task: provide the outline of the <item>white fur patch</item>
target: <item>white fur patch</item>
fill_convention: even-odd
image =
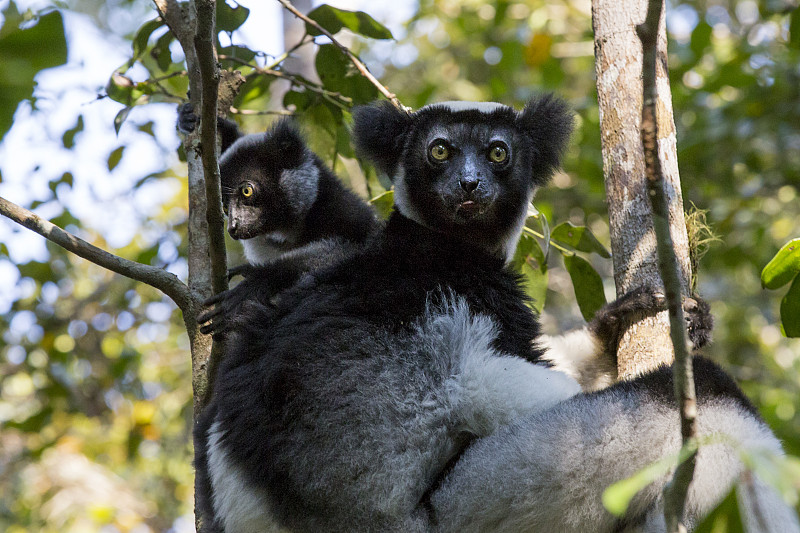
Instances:
[[[245,257],[248,263],[255,265],[264,264],[276,259],[283,254],[283,249],[278,244],[291,243],[289,237],[280,232],[271,232],[273,233],[259,235],[250,239],[244,239],[240,241],[243,247]]]
[[[400,213],[407,218],[427,228],[422,217],[413,205],[409,198],[407,188],[405,181],[405,173],[401,166],[392,181],[394,185],[394,203]]]
[[[543,335],[537,339],[537,343],[546,350],[544,358],[552,363],[552,368],[565,373],[579,382],[584,391],[598,390],[612,385],[617,379],[616,365],[613,357],[604,353],[603,347],[599,340],[586,326],[557,336]]]
[[[533,188],[530,192],[525,205],[526,207],[524,212],[518,218],[517,222],[501,240],[499,244],[502,251],[503,251],[506,263],[509,263],[513,258],[527,218],[527,206],[530,206],[537,188]]]
[[[315,165],[313,160],[309,158],[300,167],[293,169],[283,170],[279,180],[279,185],[286,195],[290,206],[297,214],[306,214],[317,199],[319,178],[319,168]]]
[[[209,474],[213,491],[212,501],[216,515],[226,532],[247,533],[278,533],[284,530],[275,523],[269,513],[269,505],[266,495],[248,482],[241,468],[230,460],[222,442],[223,434],[219,427],[219,422],[215,420],[208,432],[208,447],[207,451]]]
[[[580,392],[580,387],[575,380],[561,372],[497,351],[490,346],[497,336],[497,329],[489,316],[472,314],[464,298],[455,298],[447,302],[444,310],[428,312],[433,314],[427,327],[434,331],[443,331],[445,339],[443,349],[455,355],[458,367],[448,383],[450,395],[458,406],[457,418],[467,431],[478,436],[486,436],[513,420],[545,409]]]
[[[506,105],[494,102],[482,102],[460,101],[447,101],[430,104],[420,109],[421,110],[427,107],[442,106],[448,108],[450,111],[455,112],[473,110],[488,114],[493,112],[501,108],[508,108]]]
[[[264,133],[258,134],[250,134],[240,137],[235,141],[230,146],[219,158],[219,166],[223,165],[228,159],[232,158],[235,154],[253,147],[258,147],[262,145],[264,141]]]

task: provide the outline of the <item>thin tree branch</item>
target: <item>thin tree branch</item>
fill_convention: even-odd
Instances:
[[[194,45],[200,70],[202,86],[200,131],[201,141],[201,156],[203,164],[206,196],[206,217],[209,235],[209,253],[211,257],[212,285],[214,295],[228,289],[227,264],[224,235],[224,223],[217,151],[217,103],[220,75],[214,43],[215,19],[215,0],[196,0],[197,26],[194,39]]]
[[[649,0],[646,21],[636,27],[643,49],[643,103],[641,127],[641,135],[645,158],[645,165],[649,196],[652,204],[659,268],[664,284],[670,320],[670,334],[675,354],[675,361],[673,367],[674,392],[680,410],[682,439],[684,447],[692,443],[696,436],[696,416],[697,412],[692,365],[692,361],[687,351],[681,295],[681,276],[670,232],[668,217],[668,208],[658,147],[656,107],[656,61],[658,33],[663,0]],[[668,533],[676,533],[687,530],[682,523],[686,496],[693,477],[696,459],[696,450],[687,460],[679,464],[671,481],[665,489],[665,515]]]
[[[407,109],[399,100],[394,93],[392,93],[373,76],[362,62],[345,46],[339,42],[326,30],[315,21],[305,15],[295,8],[289,0],[277,0],[283,7],[302,20],[315,28],[331,40],[332,43],[339,48],[341,52],[347,56],[359,72],[377,88],[381,94],[389,100],[394,106],[403,111],[407,111]]]
[[[21,225],[35,232],[65,249],[97,265],[127,277],[149,285],[161,291],[173,300],[185,315],[190,315],[195,303],[187,286],[173,274],[157,267],[143,264],[120,257],[95,246],[62,229],[32,212],[0,196],[0,214]]]

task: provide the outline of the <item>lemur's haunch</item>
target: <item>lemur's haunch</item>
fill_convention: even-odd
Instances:
[[[374,212],[369,205],[341,183],[327,166],[307,146],[299,132],[289,119],[279,120],[265,133],[242,135],[233,121],[219,118],[218,129],[221,140],[220,172],[224,208],[228,218],[228,231],[232,238],[241,241],[249,264],[231,269],[231,273],[244,274],[243,289],[211,300],[215,307],[200,316],[201,322],[212,321],[201,329],[205,333],[225,331],[231,318],[245,298],[269,302],[274,295],[297,282],[303,274],[334,263],[365,243],[377,231],[378,222]],[[190,104],[179,107],[178,129],[188,133],[194,129],[196,120]],[[252,283],[251,278],[260,278],[259,283]]]
[[[220,531],[384,532],[489,531],[579,532],[663,531],[661,480],[637,496],[624,520],[613,519],[599,500],[605,487],[678,450],[680,432],[668,372],[660,371],[587,395],[569,374],[579,377],[607,340],[597,337],[614,328],[591,327],[570,343],[543,339],[514,273],[505,265],[524,223],[528,203],[558,165],[573,121],[564,103],[548,95],[531,101],[521,113],[500,104],[451,103],[428,106],[410,115],[384,104],[354,110],[354,137],[358,150],[394,179],[396,210],[377,236],[342,261],[317,271],[282,293],[275,307],[248,300],[229,334],[210,403],[196,425],[199,508],[205,526]],[[698,387],[701,436],[722,431],[727,437],[700,450],[697,476],[686,508],[692,524],[726,494],[742,469],[736,445],[746,449],[763,446],[779,454],[781,446],[732,381],[713,364],[698,359]],[[756,478],[753,494],[759,499],[759,514],[774,531],[799,531],[790,509]]]

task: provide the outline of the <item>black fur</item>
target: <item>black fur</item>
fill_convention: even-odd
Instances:
[[[222,141],[220,167],[223,201],[228,218],[228,231],[234,239],[261,239],[260,247],[269,249],[273,256],[249,258],[257,263],[230,269],[229,275],[241,274],[246,278],[233,290],[216,295],[206,302],[207,310],[198,316],[202,333],[224,333],[245,300],[256,300],[266,305],[280,292],[294,284],[306,273],[336,262],[364,244],[377,230],[379,223],[371,207],[341,183],[332,172],[307,146],[301,134],[289,119],[279,120],[265,133],[242,136],[234,122],[219,117],[218,128]],[[189,103],[179,106],[178,130],[191,132],[197,123]],[[252,195],[246,198],[242,193],[243,186],[251,187]],[[281,235],[280,240],[269,235]]]
[[[449,316],[451,306],[465,301],[472,317],[488,316],[497,328],[491,349],[535,362],[543,355],[534,342],[540,329],[520,287],[518,275],[505,266],[506,257],[491,243],[493,236],[509,234],[520,221],[533,190],[546,180],[563,147],[551,139],[537,147],[528,125],[544,123],[525,114],[542,112],[560,128],[571,120],[564,105],[532,105],[520,116],[508,107],[490,114],[431,107],[406,118],[387,107],[363,108],[355,113],[354,136],[361,152],[385,169],[401,160],[416,209],[436,212],[421,224],[395,210],[384,230],[364,248],[337,264],[318,270],[282,294],[275,308],[253,300],[244,305],[229,338],[226,353],[217,376],[212,405],[197,424],[197,442],[204,443],[214,422],[224,427],[224,450],[246,474],[248,483],[266,492],[271,513],[281,524],[300,531],[410,531],[427,529],[424,496],[448,463],[468,441],[449,383],[458,375],[462,353],[448,351],[447,331],[441,339],[436,332],[436,316]],[[479,177],[497,192],[486,199],[470,196],[486,210],[456,220],[461,204],[443,199],[428,204],[425,195],[440,195],[449,186],[459,192],[457,157],[447,169],[419,161],[429,150],[425,132],[445,122],[453,150],[473,151],[483,168]],[[486,145],[497,136],[510,148],[509,161],[494,167],[485,163]],[[387,133],[406,142],[385,143],[378,137]],[[254,275],[246,280],[256,286],[267,281]],[[200,511],[211,521],[215,511],[207,506]],[[538,154],[543,164],[534,163],[530,154]],[[552,137],[566,142],[566,133]],[[398,128],[407,119],[406,131]]]

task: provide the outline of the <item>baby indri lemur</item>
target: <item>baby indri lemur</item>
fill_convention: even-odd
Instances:
[[[605,487],[680,449],[679,423],[671,393],[671,373],[663,369],[592,394],[582,394],[577,381],[548,365],[549,360],[568,366],[572,358],[540,346],[539,326],[507,261],[519,236],[530,199],[557,166],[571,127],[572,116],[561,101],[547,95],[531,101],[521,113],[501,104],[450,103],[430,105],[410,115],[385,104],[355,110],[354,135],[358,150],[394,179],[396,209],[378,235],[343,261],[316,272],[283,292],[275,308],[251,301],[230,331],[212,397],[196,428],[199,509],[205,527],[220,531],[371,531],[376,532],[479,531],[663,531],[662,491],[667,475],[637,495],[625,519],[616,519],[603,508],[600,498]],[[696,477],[689,494],[687,517],[692,524],[724,496],[743,468],[737,450],[762,446],[780,454],[779,443],[732,381],[712,363],[697,359],[698,414],[701,439],[718,432],[727,436],[701,449]],[[759,517],[776,531],[798,531],[790,509],[756,477],[745,498],[757,498]]]
[[[224,210],[228,218],[228,231],[231,237],[242,243],[248,264],[231,269],[230,274],[244,274],[243,286],[238,292],[210,300],[216,306],[201,315],[202,322],[210,321],[200,329],[205,333],[224,331],[231,316],[245,299],[260,299],[266,303],[277,293],[297,282],[304,273],[332,264],[362,245],[376,232],[379,223],[371,207],[341,183],[329,168],[307,146],[297,129],[289,119],[278,120],[265,133],[242,135],[234,121],[218,118],[218,130],[221,140],[220,171]],[[190,104],[183,104],[178,111],[178,129],[185,133],[193,131],[197,119]],[[261,278],[258,283],[250,282],[253,277]]]

